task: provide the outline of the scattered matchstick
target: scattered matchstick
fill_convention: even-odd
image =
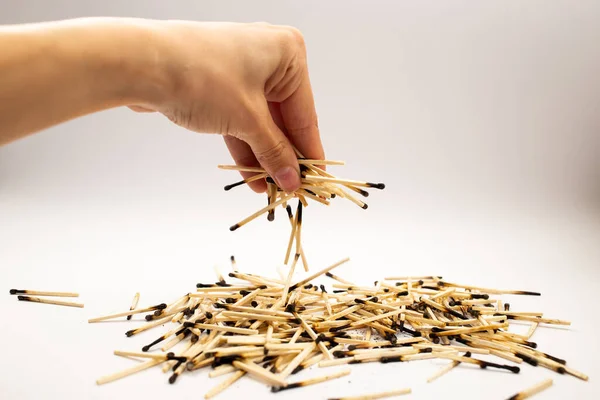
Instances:
[[[335,398],[330,398],[327,400],[372,400],[384,398],[404,395],[409,394],[412,392],[410,388],[405,388],[407,389],[402,389],[390,391],[376,393],[364,395]]]
[[[523,400],[528,398],[550,387],[553,383],[553,379],[547,379],[533,386],[514,395],[508,398],[508,400]]]
[[[138,291],[134,296],[132,303],[130,307],[130,311],[134,311],[137,306],[139,301],[140,295]],[[128,315],[126,319],[131,321],[132,315]]]
[[[10,295],[21,295],[23,294],[37,296],[42,296],[63,297],[79,297],[79,293],[65,292],[58,292],[42,291],[28,290],[14,289],[10,289]]]
[[[18,300],[20,301],[35,302],[37,303],[57,305],[64,306],[82,308],[85,306],[81,303],[67,302],[55,300],[45,299],[35,297],[18,295]]]

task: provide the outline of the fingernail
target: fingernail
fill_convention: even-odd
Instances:
[[[276,172],[275,176],[275,180],[278,186],[282,188],[285,192],[292,192],[297,189],[300,185],[300,177],[298,172],[294,168],[290,167],[285,167]]]

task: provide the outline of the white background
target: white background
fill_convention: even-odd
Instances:
[[[461,367],[431,385],[424,380],[444,363],[437,361],[400,364],[354,366],[348,379],[273,395],[262,385],[245,377],[218,398],[324,398],[412,386],[415,398],[503,399],[545,378],[554,377],[554,387],[540,395],[539,399],[597,398],[597,293],[600,275],[600,27],[600,3],[596,1],[262,1],[87,1],[0,0],[0,23],[18,23],[97,15],[208,20],[261,21],[298,26],[304,33],[323,138],[329,159],[345,159],[348,166],[331,169],[344,177],[386,182],[386,191],[372,193],[367,212],[338,200],[328,209],[316,204],[305,211],[304,245],[313,271],[349,255],[353,260],[337,274],[364,284],[389,275],[441,274],[449,280],[477,285],[542,291],[542,298],[506,297],[515,310],[543,311],[546,316],[574,321],[570,329],[541,328],[533,338],[542,350],[567,359],[570,365],[591,375],[589,383],[524,364],[520,375]],[[184,375],[174,386],[156,369],[98,388],[94,379],[136,363],[111,355],[114,349],[137,350],[159,334],[153,331],[127,340],[123,333],[137,323],[117,322],[87,325],[86,318],[127,309],[134,293],[140,290],[142,306],[170,301],[192,289],[197,281],[214,280],[213,266],[220,265],[227,271],[229,254],[235,254],[242,269],[271,276],[281,263],[289,226],[282,212],[272,225],[262,218],[233,233],[227,227],[264,205],[265,199],[244,188],[224,193],[222,186],[238,179],[235,173],[216,170],[216,164],[231,162],[220,137],[189,133],[158,116],[136,114],[120,108],[73,121],[0,148],[0,268],[3,354],[0,358],[0,399],[200,398],[215,382],[202,371]],[[83,310],[22,303],[5,293],[12,287],[80,292],[86,306]],[[341,368],[297,374],[298,379]]]

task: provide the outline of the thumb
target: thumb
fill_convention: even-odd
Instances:
[[[246,140],[260,164],[275,181],[280,188],[289,193],[298,189],[301,183],[300,179],[299,166],[295,152],[289,140],[277,126],[273,120],[265,103],[264,112],[261,112],[261,118],[260,129],[247,137]]]

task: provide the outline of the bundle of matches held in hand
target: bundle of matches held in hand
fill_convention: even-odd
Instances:
[[[367,286],[360,286],[330,272],[350,261],[343,259],[303,279],[299,279],[290,274],[284,279],[272,278],[244,272],[231,257],[233,271],[226,280],[217,269],[217,283],[198,283],[195,291],[170,302],[88,320],[94,322],[144,313],[148,322],[126,332],[127,337],[134,337],[145,331],[164,326],[164,330],[136,351],[115,351],[115,355],[137,358],[145,361],[125,370],[100,378],[96,383],[104,384],[161,364],[163,372],[170,372],[169,382],[173,383],[188,371],[209,369],[209,377],[228,376],[204,394],[206,399],[213,397],[247,374],[263,382],[275,393],[325,383],[349,375],[352,369],[324,373],[309,379],[293,379],[292,376],[310,368],[373,363],[379,363],[382,368],[393,368],[400,363],[437,359],[447,360],[448,364],[433,372],[426,382],[432,383],[455,368],[477,368],[488,374],[520,373],[524,364],[587,380],[587,376],[571,367],[565,360],[543,352],[531,338],[539,327],[546,325],[570,325],[567,321],[545,317],[542,313],[517,311],[495,295],[540,296],[537,292],[491,289],[448,282],[439,276],[389,277]],[[401,386],[393,390],[371,394],[335,393],[335,399],[371,399],[408,394],[412,389]],[[550,386],[547,381],[516,393],[506,393],[505,398],[524,399]],[[510,330],[513,321],[531,326],[526,334],[518,334]],[[333,283],[329,289],[321,282]]]
[[[51,299],[46,299],[42,297],[79,297],[79,293],[64,292],[38,291],[34,290],[10,289],[10,295],[17,295],[18,300],[22,301],[63,306],[72,307],[83,308],[84,304]]]
[[[331,199],[338,197],[346,199],[366,210],[368,205],[347,191],[349,190],[359,194],[364,197],[369,197],[369,192],[362,188],[384,189],[386,184],[360,181],[339,178],[324,170],[321,166],[330,165],[344,165],[344,161],[322,160],[313,160],[304,158],[296,148],[301,177],[301,187],[293,193],[287,193],[277,186],[276,182],[269,176],[265,170],[259,167],[248,167],[233,165],[218,165],[219,169],[234,170],[247,173],[254,173],[254,176],[225,186],[226,191],[248,183],[263,179],[267,181],[267,206],[239,222],[231,226],[229,230],[234,231],[262,215],[267,214],[268,221],[273,221],[275,217],[275,210],[280,205],[285,208],[291,225],[291,232],[283,264],[289,265],[291,250],[295,242],[295,255],[293,261],[294,267],[300,258],[306,272],[308,270],[308,263],[301,244],[302,217],[303,209],[307,207],[310,201],[316,202],[329,206]],[[294,198],[298,199],[295,216],[291,206],[287,203]]]

